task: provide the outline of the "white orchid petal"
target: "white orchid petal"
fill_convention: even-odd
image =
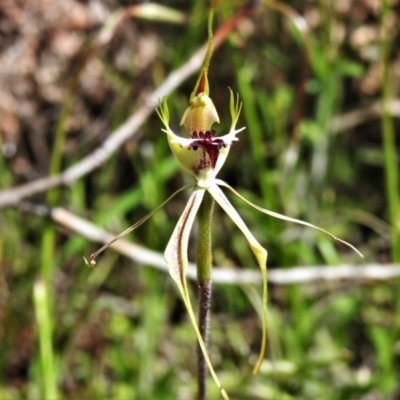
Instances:
[[[201,189],[196,189],[192,194],[175,228],[167,246],[164,256],[170,268],[169,272],[174,280],[186,291],[186,281],[185,279],[187,263],[187,252],[189,236],[191,229],[199,207],[202,201],[205,191]]]
[[[188,263],[187,254],[189,235],[195,218],[206,190],[197,188],[190,197],[188,202],[176,226],[165,251],[164,257],[169,267],[170,274],[176,283],[180,291],[201,349],[211,374],[215,382],[220,390],[221,394],[225,400],[229,399],[218,378],[212,366],[206,347],[199,330],[191,303],[189,293],[187,289],[186,275],[186,271]]]
[[[313,228],[326,234],[333,238],[333,239],[342,243],[349,247],[359,255],[363,257],[362,253],[349,243],[339,238],[327,231],[319,227],[307,222],[297,219],[285,216],[281,214],[265,209],[254,204],[245,198],[229,185],[225,182],[221,180],[217,179],[215,180],[218,185],[223,186],[227,188],[234,194],[242,200],[254,208],[263,213],[282,220],[292,222]]]
[[[217,185],[214,185],[207,190],[224,210],[243,233],[248,241],[257,260],[262,274],[263,293],[262,296],[262,338],[261,347],[258,359],[252,373],[257,373],[260,367],[266,351],[267,333],[267,298],[268,294],[267,279],[267,269],[266,265],[267,261],[267,252],[258,242],[249,230],[240,216],[221,190]]]
[[[239,140],[236,136],[236,135],[247,128],[243,127],[239,129],[233,129],[227,134],[223,136],[219,137],[222,140],[228,145],[231,145],[233,141],[237,141]]]
[[[232,144],[232,142],[237,141],[239,141],[239,138],[236,137],[237,134],[246,129],[245,127],[241,127],[243,128],[231,130],[229,133],[223,136],[219,137],[220,139],[224,141],[224,142],[227,146],[228,149]]]
[[[214,170],[214,176],[216,176],[224,164],[226,160],[230,150],[232,143],[239,140],[236,136],[236,134],[247,128],[244,127],[237,130],[233,130],[227,134],[223,136],[219,137],[225,144],[225,147],[221,147],[219,151],[219,155]]]

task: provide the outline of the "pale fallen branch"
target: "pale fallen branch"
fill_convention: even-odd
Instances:
[[[301,267],[295,267],[288,269],[270,269],[268,273],[269,282],[278,285],[285,285],[299,283],[308,283],[318,281],[353,280],[357,281],[372,280],[385,280],[400,277],[400,264],[389,265],[365,264],[359,266],[349,265],[342,265],[329,267],[323,266]],[[51,219],[59,225],[74,233],[81,235],[91,241],[103,244],[116,237],[92,223],[62,208],[56,208],[50,211]],[[116,251],[130,259],[136,264],[146,265],[167,273],[168,267],[162,254],[122,239],[109,246]],[[262,275],[256,270],[244,270],[238,267],[225,268],[216,266],[213,270],[213,282],[219,284],[260,284]],[[187,272],[187,277],[196,281],[196,266],[190,262]],[[43,214],[49,214],[49,210],[43,207]],[[85,263],[82,258],[82,266]]]
[[[380,99],[370,104],[359,107],[355,109],[338,115],[332,118],[329,123],[329,131],[334,135],[340,134],[355,128],[357,126],[378,118],[382,115],[382,104]],[[286,150],[284,154],[285,168],[292,167],[294,166],[299,155],[299,150],[296,143],[293,142]],[[392,99],[389,103],[388,111],[393,118],[400,118],[400,99]]]
[[[146,121],[150,114],[154,112],[160,99],[167,96],[181,84],[190,76],[200,69],[205,55],[207,45],[204,45],[192,55],[189,60],[176,70],[171,73],[162,84],[157,89],[144,99],[143,103],[136,112],[107,138],[102,145],[86,157],[57,175],[43,178],[34,181],[17,187],[0,191],[0,208],[16,204],[25,198],[61,185],[70,185],[78,179],[86,175],[104,163],[124,142],[135,134],[140,126]],[[251,6],[243,6],[234,16],[219,27],[214,36],[214,48],[219,47],[241,19],[251,10]]]
[[[361,124],[380,117],[382,113],[382,106],[381,99],[377,101],[372,103],[336,116],[331,120],[329,126],[332,133],[336,134],[340,132],[344,132],[357,126]],[[400,99],[392,99],[389,103],[389,110],[388,110],[392,117],[396,118],[400,118]]]

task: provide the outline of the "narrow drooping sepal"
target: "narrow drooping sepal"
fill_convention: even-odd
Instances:
[[[94,266],[96,264],[95,259],[99,254],[114,243],[128,234],[133,231],[140,226],[150,218],[163,207],[173,198],[179,193],[193,186],[194,185],[189,183],[185,185],[179,189],[175,192],[166,200],[152,211],[139,221],[134,224],[108,242],[94,253],[90,257],[88,261],[84,256],[85,263],[90,266]]]
[[[205,193],[204,189],[196,189],[192,194],[176,226],[168,244],[164,255],[166,261],[169,266],[169,273],[176,283],[180,291],[198,340],[201,349],[210,372],[222,395],[225,400],[229,399],[218,378],[214,370],[205,345],[198,327],[191,303],[186,280],[186,273],[188,262],[187,251],[188,247],[189,235],[195,218]]]
[[[216,184],[223,186],[229,189],[232,193],[252,207],[261,212],[272,217],[286,221],[291,222],[310,227],[326,234],[335,240],[342,243],[350,248],[360,256],[364,257],[360,251],[348,242],[343,240],[339,238],[327,231],[317,226],[307,222],[297,219],[289,217],[283,215],[263,208],[258,206],[251,202],[241,195],[233,188],[225,182],[216,178]]]
[[[262,295],[262,338],[260,351],[258,359],[253,370],[253,374],[257,373],[265,356],[267,340],[267,299],[268,295],[267,276],[267,251],[258,242],[249,230],[240,216],[219,187],[215,183],[212,187],[208,188],[208,192],[212,195],[215,200],[244,234],[258,262],[261,271],[262,277],[263,294]]]

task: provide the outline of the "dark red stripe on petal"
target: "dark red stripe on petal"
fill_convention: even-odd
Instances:
[[[187,211],[184,216],[183,222],[178,231],[178,238],[176,250],[178,257],[178,262],[179,274],[182,285],[184,285],[185,280],[186,278],[184,275],[183,266],[181,257],[182,239],[184,230],[186,226],[187,222],[188,219],[192,209],[195,202],[196,196],[199,194],[195,194],[193,198],[189,208],[185,211]]]

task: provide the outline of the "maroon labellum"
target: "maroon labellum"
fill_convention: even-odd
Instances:
[[[194,131],[191,136],[194,140],[189,144],[188,149],[197,150],[200,146],[208,155],[211,163],[211,167],[214,169],[219,155],[219,151],[222,147],[226,149],[227,145],[223,139],[215,137],[216,133],[214,129],[213,131],[208,131],[204,133],[202,132],[196,133],[198,132]]]

